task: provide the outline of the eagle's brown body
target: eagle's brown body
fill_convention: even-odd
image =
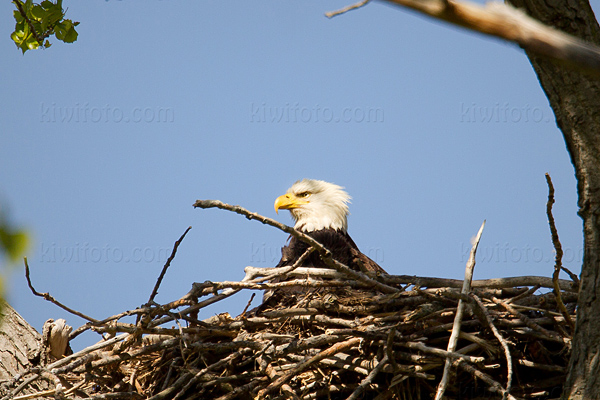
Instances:
[[[360,251],[347,232],[347,222],[349,195],[339,186],[326,182],[306,179],[297,182],[290,188],[286,194],[279,197],[275,203],[275,209],[289,209],[295,221],[295,228],[311,237],[328,249],[335,260],[356,271],[376,273],[386,273],[380,266]],[[297,301],[299,295],[305,296],[314,293],[320,293],[324,291],[297,287],[266,291],[259,312],[266,308],[282,302],[288,303]],[[309,247],[305,242],[290,235],[289,244],[282,248],[282,258],[276,267],[293,266]],[[297,267],[320,268],[329,268],[321,258],[318,252],[314,251]],[[334,292],[341,295],[348,292],[344,289],[339,289]],[[280,282],[282,278],[276,278],[271,282]]]
[[[330,251],[334,259],[356,271],[382,273],[386,273],[385,270],[367,256],[359,251],[357,246],[349,235],[344,231],[329,228],[306,233]],[[304,253],[308,249],[309,245],[302,241],[294,237],[290,237],[290,243],[286,246],[282,248],[282,257],[277,266],[277,267],[292,266]],[[316,251],[309,255],[300,267],[328,268]]]

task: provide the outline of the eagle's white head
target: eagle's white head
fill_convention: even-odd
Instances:
[[[280,209],[289,209],[295,221],[295,229],[309,232],[329,228],[337,230],[347,231],[347,226],[348,204],[351,198],[340,186],[320,180],[303,179],[295,183],[288,189],[287,193],[277,198],[274,205],[276,212]]]

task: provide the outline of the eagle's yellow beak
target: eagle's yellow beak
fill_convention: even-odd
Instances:
[[[308,204],[308,201],[299,198],[293,194],[289,193],[278,197],[275,202],[274,207],[277,214],[279,209],[292,209],[302,206],[300,205]]]

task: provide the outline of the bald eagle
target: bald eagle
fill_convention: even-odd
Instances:
[[[340,186],[320,180],[303,179],[296,182],[288,189],[287,193],[277,198],[274,205],[276,213],[281,209],[289,210],[295,222],[294,228],[310,236],[331,251],[333,258],[355,270],[365,272],[386,273],[383,269],[375,262],[359,251],[358,247],[347,233],[347,227],[348,204],[351,198]],[[282,248],[282,257],[277,267],[293,265],[296,260],[305,252],[309,245],[290,235],[289,244]],[[304,262],[302,267],[308,267],[327,268],[317,252],[313,252]]]
[[[303,179],[294,183],[287,193],[277,198],[274,205],[276,213],[282,209],[289,210],[295,222],[294,228],[310,236],[330,251],[334,259],[355,270],[365,272],[386,273],[380,266],[360,251],[347,232],[347,226],[348,204],[351,198],[340,186],[320,180]],[[268,308],[276,304],[294,304],[300,294],[304,300],[310,300],[312,294],[323,293],[322,289],[309,289],[296,287],[264,291],[262,304],[253,311],[259,314]],[[282,257],[276,267],[293,266],[309,247],[305,242],[290,235],[288,244],[282,248]],[[299,267],[329,268],[315,250],[302,263]],[[339,288],[327,293],[331,295],[346,297],[356,293],[349,289]],[[283,279],[278,277],[271,280],[271,282],[279,282]]]

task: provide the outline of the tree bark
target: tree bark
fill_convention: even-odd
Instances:
[[[577,315],[569,372],[563,394],[564,399],[600,399],[600,266],[599,262],[600,246],[600,81],[587,75],[565,69],[547,60],[528,54],[530,60],[554,111],[557,123],[563,134],[577,176],[579,214],[583,220],[584,244],[584,255]],[[600,44],[600,28],[587,0],[510,0],[511,4],[525,9],[528,14],[546,24],[550,25],[595,44]]]
[[[41,345],[41,335],[18,314],[11,306],[3,302],[0,305],[1,310],[0,321],[0,397],[5,395],[15,388],[7,386],[7,382],[11,381],[13,377],[23,372],[32,366],[30,359],[39,358],[39,352]],[[44,382],[37,381],[20,394],[29,393],[36,390],[40,390],[47,387]]]

